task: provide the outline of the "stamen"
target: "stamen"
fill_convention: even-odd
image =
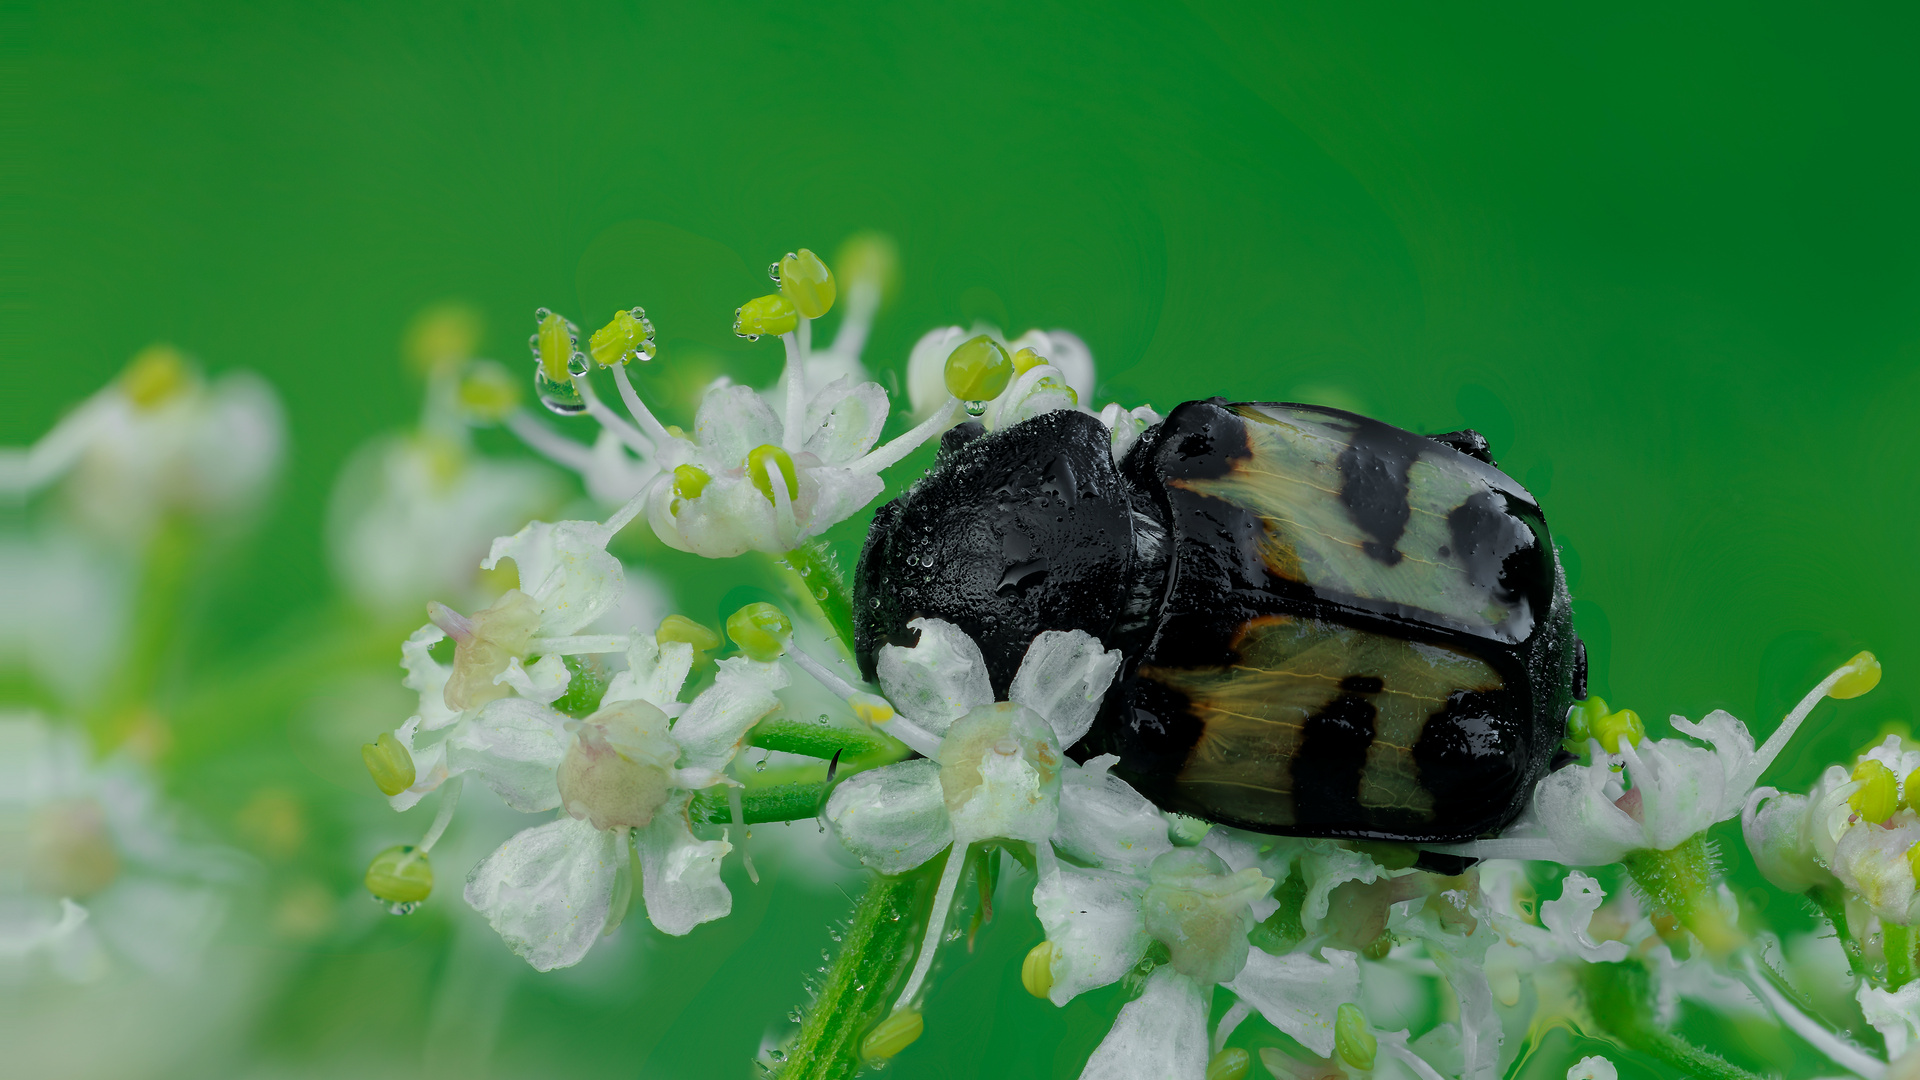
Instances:
[[[790,452],[797,452],[804,444],[803,428],[806,414],[806,394],[805,361],[808,350],[801,336],[810,340],[810,320],[802,317],[796,330],[781,335],[786,351],[785,378],[786,382],[785,418],[782,440],[783,446]]]
[[[666,429],[649,410],[632,386],[625,365],[617,365],[612,370],[621,398],[643,433],[657,445],[661,445],[672,437]]]
[[[464,773],[453,777],[442,786],[443,794],[433,822],[416,850],[422,855],[428,853],[446,831],[459,801],[465,777]]]
[[[843,318],[834,339],[826,353],[848,361],[857,361],[862,354],[871,329],[873,318],[880,304],[881,290],[873,281],[854,280],[849,285]]]
[[[627,447],[643,458],[651,458],[656,449],[655,445],[630,423],[612,410],[599,399],[587,376],[574,377],[574,383],[585,402],[587,413],[616,435]]]
[[[875,474],[896,463],[942,430],[961,405],[959,399],[950,397],[947,403],[926,420],[883,446],[877,448],[849,466],[852,470]]]
[[[1868,664],[1876,673],[1879,665],[1870,653],[1863,653],[1831,673],[1811,690],[1789,714],[1756,753],[1750,771],[1749,785],[1759,778],[1784,749],[1791,737],[1817,704],[1829,695],[1830,691],[1845,678],[1857,677],[1857,672],[1868,669]]]
[[[1244,1000],[1236,1000],[1234,1004],[1222,1018],[1215,1033],[1213,1051],[1216,1056],[1224,1051],[1226,1043],[1237,1027],[1250,1013],[1250,1008]]]
[[[437,601],[430,601],[427,606],[429,620],[458,644],[468,644],[473,638],[473,621],[453,609]]]
[[[1448,1080],[1424,1060],[1399,1042],[1391,1041],[1382,1041],[1379,1045],[1380,1051],[1398,1058],[1421,1080]]]
[[[790,494],[797,486],[797,475],[789,473],[790,461],[782,461],[777,456],[765,463],[780,473],[780,482],[773,482],[769,475],[769,481],[775,512],[776,537],[783,548],[791,548],[798,544],[800,537],[800,528]]]
[[[741,787],[736,784],[728,784],[727,789],[728,803],[733,822],[742,829],[742,838],[739,844],[743,864],[752,884],[759,884],[759,878],[747,844],[752,831],[745,825]],[[733,771],[729,765],[729,772]]]
[[[905,987],[893,1006],[895,1012],[903,1011],[918,994],[929,971],[935,953],[944,935],[946,921],[961,872],[965,865],[967,852],[962,845],[957,843],[949,849],[947,862],[939,883],[929,921],[914,967]]]
[[[531,449],[557,464],[574,472],[584,472],[592,465],[592,454],[588,447],[557,435],[548,429],[525,410],[515,410],[504,418],[503,425]]]
[[[529,655],[536,654],[543,655],[554,654],[569,655],[595,653],[615,653],[624,652],[632,645],[632,637],[628,635],[576,635],[572,636],[536,637],[529,642]]]
[[[864,703],[857,699],[876,697],[856,689],[814,658],[799,649],[790,647],[787,654],[794,663],[828,690],[850,703],[859,715]],[[941,740],[900,714],[889,705],[890,718],[879,721],[885,732],[924,757],[933,758],[937,753]]]

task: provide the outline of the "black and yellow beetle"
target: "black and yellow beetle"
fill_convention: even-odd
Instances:
[[[1420,842],[1458,841],[1491,834],[1513,820],[1561,742],[1569,706],[1585,694],[1585,651],[1573,630],[1565,581],[1536,500],[1492,463],[1485,439],[1470,431],[1424,436],[1328,407],[1212,400],[1182,403],[1115,462],[1107,427],[1084,411],[1054,411],[991,434],[971,423],[948,432],[931,472],[877,514],[856,572],[857,659],[870,678],[880,645],[913,643],[912,618],[944,618],[980,643],[996,692],[1003,695],[1031,640],[1042,630],[1083,629],[1123,652],[1125,663],[1093,729],[1071,755],[1118,754],[1114,771],[1163,808],[1261,832]]]

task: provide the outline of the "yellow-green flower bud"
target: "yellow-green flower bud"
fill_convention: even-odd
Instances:
[[[589,340],[589,352],[595,362],[604,367],[627,363],[630,358],[637,356],[644,362],[652,359],[655,354],[654,329],[641,307],[616,311],[610,322],[592,334]]]
[[[797,499],[799,494],[797,470],[791,457],[786,450],[776,445],[764,444],[750,451],[746,460],[746,469],[749,480],[771,503],[775,501],[772,474],[776,468],[783,478],[789,502]]]
[[[1901,809],[1914,809],[1916,802],[1920,802],[1920,768],[1916,768],[1907,775],[1902,787],[1902,796],[1899,804]]]
[[[1604,699],[1594,696],[1575,703],[1569,712],[1567,720],[1567,741],[1577,751],[1584,752],[1588,741],[1595,737],[1596,723],[1610,711]]]
[[[1014,374],[1014,366],[1004,347],[987,335],[979,335],[961,344],[948,357],[945,367],[945,384],[950,393],[964,402],[981,402],[993,400],[1006,389]]]
[[[737,308],[734,329],[736,335],[755,342],[763,335],[781,335],[792,331],[797,327],[799,314],[793,302],[784,295],[777,293],[756,298]]]
[[[869,282],[876,286],[883,297],[893,292],[897,284],[898,274],[898,253],[894,242],[885,234],[874,232],[862,232],[849,237],[836,252],[835,264],[841,268],[840,277],[850,283]]]
[[[1252,1059],[1249,1051],[1238,1047],[1224,1049],[1209,1061],[1204,1075],[1206,1080],[1244,1080],[1250,1072]]]
[[[916,1041],[924,1031],[924,1019],[918,1011],[907,1009],[893,1013],[868,1032],[861,1042],[861,1055],[869,1061],[882,1061],[892,1058]]]
[[[1920,885],[1920,842],[1909,848],[1907,855],[1908,862],[1917,884]]]
[[[798,252],[786,254],[775,267],[781,293],[791,300],[799,314],[810,319],[820,317],[830,310],[836,298],[836,284],[831,270],[810,250],[802,248]]]
[[[121,377],[122,390],[135,406],[145,409],[159,405],[186,389],[193,382],[190,370],[183,355],[170,345],[154,344],[144,349],[133,358]]]
[[[1628,745],[1638,746],[1645,736],[1644,725],[1637,713],[1629,708],[1608,713],[1595,724],[1594,735],[1608,753],[1619,753],[1623,742]]]
[[[365,875],[365,886],[374,897],[391,904],[413,904],[426,900],[432,891],[433,874],[426,854],[409,845],[398,845],[384,850],[374,857]]]
[[[1033,367],[1047,364],[1048,360],[1029,347],[1024,347],[1012,355],[1013,375],[1017,377]]]
[[[1850,671],[1836,680],[1827,695],[1836,699],[1849,699],[1863,695],[1877,686],[1882,674],[1881,666],[1874,654],[1868,651],[1862,651],[1848,661],[1846,666]]]
[[[468,367],[461,377],[457,390],[457,402],[463,412],[476,419],[488,422],[498,422],[514,411],[520,404],[521,382],[513,378],[502,365],[491,361],[477,361]]]
[[[792,624],[786,615],[773,605],[763,602],[756,602],[740,608],[726,620],[726,635],[751,659],[762,662],[770,662],[777,659],[786,651],[792,637]]]
[[[674,472],[673,494],[681,498],[688,499],[698,498],[712,478],[705,470],[690,464],[683,464],[675,467]]]
[[[556,312],[547,311],[540,319],[536,336],[541,369],[546,378],[555,383],[570,384],[572,377],[568,365],[574,351],[575,340],[567,321]]]
[[[411,787],[416,779],[416,767],[407,748],[389,731],[379,735],[375,742],[362,745],[363,760],[376,785],[383,794],[391,797]]]
[[[1356,1004],[1346,1003],[1338,1007],[1335,1026],[1336,1050],[1339,1057],[1350,1066],[1357,1069],[1368,1070],[1373,1067],[1377,1050],[1377,1039],[1370,1030],[1364,1014]]]
[[[460,303],[442,303],[422,310],[411,321],[404,335],[403,349],[406,359],[415,370],[425,374],[474,356],[482,333],[482,318],[474,308]]]
[[[1897,808],[1899,802],[1897,780],[1894,773],[1879,760],[1867,759],[1860,762],[1852,772],[1852,780],[1862,781],[1862,787],[1849,796],[1849,806],[1866,822],[1878,824],[1887,820]]]
[[[1021,977],[1023,986],[1033,997],[1045,999],[1049,996],[1053,982],[1051,966],[1058,953],[1058,948],[1053,942],[1044,940],[1029,951],[1023,962]]]
[[[670,642],[684,642],[690,645],[696,654],[715,649],[721,644],[718,634],[709,628],[683,615],[671,614],[663,619],[656,633],[656,641],[663,644]]]

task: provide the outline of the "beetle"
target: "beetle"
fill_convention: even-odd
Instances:
[[[1569,707],[1585,695],[1585,650],[1573,628],[1566,581],[1537,500],[1494,464],[1485,439],[1470,430],[1425,436],[1333,408],[1295,403],[1231,403],[1217,398],[1180,404],[1116,460],[1107,426],[1081,410],[1053,410],[991,434],[974,422],[949,430],[930,472],[876,513],[854,577],[856,659],[871,680],[880,646],[914,644],[913,618],[953,622],[979,643],[996,693],[1003,698],[1029,644],[1041,630],[1086,630],[1124,657],[1094,726],[1070,756],[1118,755],[1113,771],[1162,808],[1263,833],[1440,844],[1492,835],[1515,818],[1562,742]]]

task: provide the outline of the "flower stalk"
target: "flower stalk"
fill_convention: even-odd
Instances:
[[[776,1080],[843,1080],[858,1071],[861,1065],[859,1049],[868,1029],[884,1018],[889,990],[913,951],[921,902],[931,882],[930,867],[901,876],[877,876],[857,905],[840,951],[825,973],[794,1042],[775,1059],[783,1062],[773,1074]]]
[[[1676,847],[1663,851],[1647,849],[1633,852],[1623,861],[1626,869],[1649,900],[1671,912],[1715,957],[1726,957],[1745,942],[1745,936],[1726,920],[1713,886],[1712,860],[1703,834],[1696,834]]]
[[[1713,1080],[1760,1080],[1756,1075],[1662,1028],[1657,1019],[1657,995],[1651,972],[1642,964],[1632,960],[1614,963],[1591,963],[1583,969],[1583,984],[1592,1014],[1599,1025],[1620,1042],[1681,1070],[1683,1074]]]

